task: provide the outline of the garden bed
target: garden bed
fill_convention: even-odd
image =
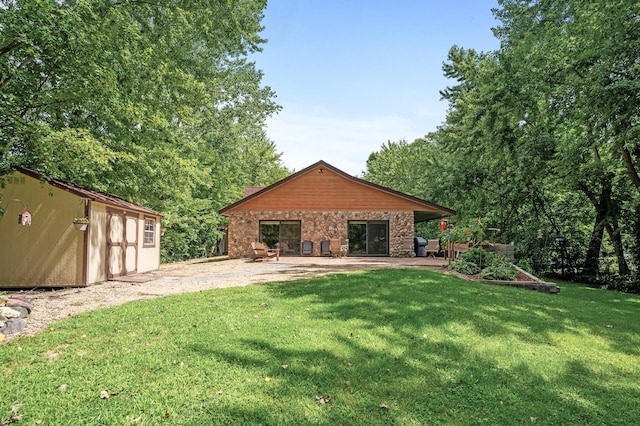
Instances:
[[[499,280],[489,280],[480,278],[478,275],[466,275],[467,279],[488,284],[501,285],[528,289],[553,294],[559,293],[560,289],[556,284],[544,281],[514,265],[518,269],[519,273],[513,281]]]

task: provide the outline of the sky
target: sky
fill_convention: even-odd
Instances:
[[[262,45],[263,51],[251,58],[263,73],[263,85],[270,86],[277,96],[275,100],[283,109],[267,121],[267,137],[275,143],[286,168],[297,171],[322,160],[350,174],[360,176],[365,171],[367,158],[388,141],[406,140],[410,142],[435,130],[445,120],[447,105],[438,92],[455,83],[443,77],[442,66],[452,45],[484,51],[498,50],[499,44],[490,29],[498,25],[490,9],[498,7],[496,0],[269,0],[262,23],[266,28],[260,35],[268,41]]]

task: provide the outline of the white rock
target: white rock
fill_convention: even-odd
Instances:
[[[5,317],[8,318],[18,318],[21,316],[21,312],[18,311],[9,307],[2,306],[4,307],[0,307],[0,315]]]

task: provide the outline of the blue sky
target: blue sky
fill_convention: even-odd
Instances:
[[[436,129],[445,119],[447,104],[440,100],[439,91],[452,84],[442,74],[442,65],[452,44],[482,51],[496,50],[499,46],[490,29],[498,24],[490,11],[497,6],[497,0],[270,0],[265,12],[263,37],[267,39],[262,52],[251,58],[264,73],[263,84],[271,87],[277,94],[276,102],[282,106],[282,111],[267,121],[267,136],[274,141],[286,167],[299,170],[322,159],[349,174],[360,175],[365,169],[368,156],[379,149],[384,142],[404,139],[412,141]]]

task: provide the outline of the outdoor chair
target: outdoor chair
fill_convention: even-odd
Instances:
[[[330,256],[331,254],[330,245],[330,241],[328,240],[322,240],[320,246],[321,257],[322,256]]]
[[[265,243],[259,242],[252,242],[251,244],[253,252],[252,258],[254,261],[259,260],[263,261],[268,260],[275,257],[278,262],[279,260],[280,249],[270,249]]]
[[[402,256],[409,257],[415,257],[416,255],[415,251],[414,250],[414,241],[412,237],[406,237],[402,239],[402,244],[400,250]]]
[[[280,242],[275,244],[276,248],[279,249],[281,254],[283,255],[295,253],[295,251],[292,247],[291,249],[286,242]]]
[[[306,255],[311,256],[313,253],[313,242],[308,240],[306,240],[302,242],[302,255]]]
[[[334,257],[338,257],[342,256],[341,251],[340,239],[331,239],[330,242],[330,254]]]
[[[439,254],[440,250],[440,240],[436,239],[430,240],[432,239],[428,240],[427,239],[427,244],[425,248],[427,256],[431,255],[431,257],[435,257],[435,255]]]
[[[453,246],[454,255],[454,259],[457,259],[460,253],[465,253],[469,251],[469,243],[454,243]]]
[[[340,248],[341,256],[345,256],[348,254],[349,248],[349,240],[347,239],[343,239],[340,243]]]
[[[348,239],[338,240],[340,239],[330,239],[330,252],[333,257],[341,257],[345,256],[348,252]]]

